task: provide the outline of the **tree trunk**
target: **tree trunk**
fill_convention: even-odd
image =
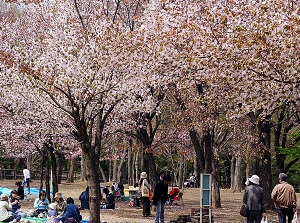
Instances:
[[[64,158],[64,157],[62,153],[61,152],[57,152],[58,160],[57,175],[58,173],[58,184],[61,184],[62,178],[63,164],[62,166]]]
[[[207,130],[203,130],[204,146],[204,150],[205,168],[205,172],[208,173],[212,173],[212,164],[214,159],[213,152],[213,136],[210,130],[211,129],[205,129]]]
[[[272,174],[271,165],[271,158],[270,147],[271,143],[270,139],[271,131],[271,126],[268,117],[259,123],[260,135],[260,141],[265,147],[264,152],[263,150],[262,170],[262,178],[263,180],[261,181],[265,196],[265,201],[269,209],[273,207],[273,203],[271,197],[272,187],[272,183],[271,172]]]
[[[81,164],[80,162],[81,166],[81,171],[80,175],[81,181],[85,181],[86,179],[86,167],[84,163],[83,158],[81,158]]]
[[[132,163],[132,140],[129,140],[128,156],[127,166],[128,174],[127,172],[128,176],[128,185],[134,185],[134,178],[132,178],[132,171],[133,173],[132,165],[133,161]]]
[[[41,153],[42,159],[41,169],[40,182],[40,189],[39,187],[40,191],[43,189],[44,173],[44,169],[46,165],[46,163],[47,157],[46,157],[42,154]]]
[[[83,159],[86,166],[86,178],[89,188],[89,193],[90,199],[89,197],[90,209],[90,222],[96,223],[100,223],[100,197],[101,199],[100,191],[99,176],[98,172],[99,168],[99,164],[98,160],[95,159],[95,155],[93,151],[89,146],[84,147],[86,146],[83,145]]]
[[[196,157],[195,156],[193,165],[194,167],[194,174],[196,178],[195,187],[199,187],[200,186],[199,184],[200,174],[198,170],[199,164],[198,158]]]
[[[107,182],[107,179],[103,170],[100,165],[99,169],[102,177],[103,182]]]
[[[76,158],[72,158],[70,161],[70,168],[66,182],[69,183],[74,183],[74,179],[76,164]]]
[[[52,179],[52,188],[53,198],[55,194],[57,191],[58,193],[58,183],[57,168],[56,155],[55,157],[54,149],[52,141],[51,140],[47,146],[48,151],[50,158],[51,169]]]
[[[204,151],[202,143],[199,138],[197,133],[196,130],[191,130],[189,133],[189,135],[191,139],[192,143],[196,153],[196,156],[199,162],[199,172],[202,173],[203,173],[205,164]]]
[[[184,165],[184,156],[181,156],[180,159],[179,171],[178,178],[178,185],[181,190],[183,186],[183,181]]]
[[[141,160],[141,168],[142,166],[143,159],[138,159],[141,157],[139,156],[143,156],[139,153],[138,152],[135,156],[135,163],[134,161],[135,165],[135,182],[138,182],[139,180],[139,175],[138,171],[139,167],[139,163],[138,160]]]
[[[46,195],[50,202],[52,200],[50,194],[50,158],[49,160],[47,155],[46,157],[46,164],[45,179],[45,183]]]
[[[231,183],[230,189],[234,191],[235,185],[235,169],[236,157],[234,156],[232,156],[230,166],[230,171],[231,169],[230,173]]]
[[[236,159],[235,168],[234,185],[233,191],[236,192],[241,192],[242,188],[241,171],[241,166],[242,160],[241,156],[238,156]]]
[[[280,145],[280,140],[282,129],[283,122],[285,114],[285,106],[283,106],[278,118],[276,126],[274,129],[274,134],[275,138],[274,139],[274,143],[276,155],[277,174],[277,176],[280,172],[284,172],[284,161],[286,157],[284,154],[281,154],[279,149]]]
[[[213,194],[213,203],[215,204],[215,208],[221,208],[221,203],[220,186],[220,167],[218,159],[214,159],[212,170],[213,170],[212,172]]]
[[[146,149],[144,149],[145,153],[144,152],[145,162],[144,170],[148,173],[149,177],[149,179],[153,188],[155,188],[156,184],[157,173],[154,158],[152,151],[148,153]]]
[[[118,160],[114,159],[113,162],[113,176],[112,180],[115,182],[117,182],[117,166]]]
[[[117,167],[117,182],[121,182],[121,184],[123,180],[123,176],[122,169],[124,165],[125,161],[126,153],[124,153],[120,161],[118,166]]]

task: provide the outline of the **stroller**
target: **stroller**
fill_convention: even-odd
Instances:
[[[124,186],[123,184],[119,182],[120,183],[114,183],[113,188],[114,186],[114,190],[113,192],[115,196],[116,201],[125,200],[124,195]]]

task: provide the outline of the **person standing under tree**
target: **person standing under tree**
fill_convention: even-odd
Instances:
[[[148,177],[146,172],[142,172],[140,176],[139,186],[141,191],[141,199],[143,206],[143,217],[147,217],[150,216],[150,205],[149,194],[151,187],[152,186],[148,183],[147,178]]]
[[[276,185],[273,189],[271,196],[272,199],[275,204],[276,209],[277,207],[279,223],[286,223],[286,217],[288,217],[288,223],[292,223],[294,213],[296,212],[297,202],[296,194],[294,189],[291,185],[287,183],[287,175],[284,173],[280,173],[278,178],[279,184]]]
[[[249,215],[247,218],[247,223],[260,223],[262,218],[262,216],[266,217],[266,211],[263,188],[259,186],[259,178],[257,175],[253,175],[252,177],[248,179],[248,184],[245,189],[243,196],[243,203],[246,204],[249,209]]]
[[[26,184],[28,192],[29,195],[30,193],[30,171],[28,170],[26,165],[25,164],[23,168],[24,182],[24,186],[26,182]]]
[[[167,202],[168,194],[168,185],[171,183],[172,179],[170,175],[165,175],[162,181],[158,182],[155,188],[154,192],[153,203],[156,207],[155,223],[164,223],[164,207],[166,200]]]

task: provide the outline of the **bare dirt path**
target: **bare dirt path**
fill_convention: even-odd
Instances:
[[[212,208],[212,213],[215,223],[240,223],[245,222],[245,219],[239,215],[239,210],[241,203],[242,193],[234,193],[228,189],[221,189],[221,198],[222,208]],[[153,211],[151,217],[142,217],[142,208],[129,207],[128,201],[117,201],[115,210],[109,210],[101,211],[101,221],[104,221],[108,223],[147,223],[154,222],[154,217],[155,213]],[[192,208],[199,208],[200,190],[199,188],[188,188],[183,190],[183,203],[179,203],[176,205],[166,206],[165,211],[165,218],[166,222],[170,222],[170,220],[176,220],[179,215],[189,215]],[[62,192],[65,198],[71,197],[75,200],[75,204],[79,205],[80,203],[78,198],[80,194],[87,187],[86,183],[78,181],[72,184],[63,183],[59,185],[59,191]],[[37,197],[33,195],[27,195],[22,204],[22,210],[25,212],[33,208],[33,202]],[[267,214],[268,216],[268,223],[273,223],[278,222],[276,211],[268,210]],[[6,180],[4,181],[0,181],[0,187],[7,187],[15,190],[15,181]],[[86,220],[89,216],[89,212],[84,210],[80,212]],[[39,187],[39,181],[35,181],[30,185],[33,187]],[[298,201],[300,197],[298,193]],[[25,187],[25,192],[27,191]]]

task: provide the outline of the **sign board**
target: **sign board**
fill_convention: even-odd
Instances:
[[[204,208],[210,209],[209,210],[209,221],[210,223],[212,222],[211,203],[211,174],[206,174],[202,173],[204,174],[200,174],[200,213],[200,222],[202,223],[203,221],[202,217],[203,209]]]

